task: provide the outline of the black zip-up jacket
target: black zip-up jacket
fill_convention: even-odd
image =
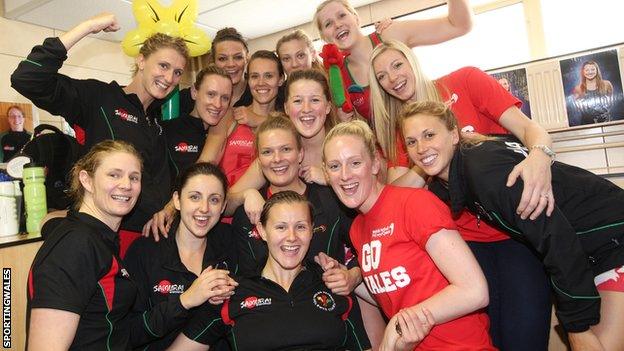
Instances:
[[[175,177],[197,161],[203,149],[206,139],[207,129],[204,125],[202,119],[188,114],[182,114],[177,118],[162,122],[162,126],[167,140],[167,150],[171,167],[172,185]]]
[[[108,139],[128,141],[137,149],[143,158],[144,170],[142,180],[142,192],[138,202],[133,211],[124,218],[121,228],[140,232],[144,224],[153,214],[161,209],[170,197],[170,179],[165,142],[161,127],[155,119],[147,115],[137,95],[133,94],[126,94],[116,82],[105,83],[94,79],[79,80],[71,78],[57,72],[67,58],[67,51],[59,38],[47,38],[42,45],[35,46],[25,60],[20,63],[11,77],[12,87],[29,99],[38,107],[47,111],[54,115],[60,115],[71,125],[77,125],[85,131],[85,146],[87,150],[96,143]],[[154,107],[161,102],[155,102]]]
[[[175,238],[179,223],[179,219],[174,222],[169,232],[168,238],[161,238],[159,242],[155,242],[152,238],[141,238],[135,241],[129,248],[125,259],[126,267],[139,289],[138,297],[133,307],[133,317],[131,325],[131,342],[135,349],[148,350],[164,350],[170,345],[186,323],[198,309],[185,310],[180,301],[180,297],[192,284],[197,277],[194,273],[189,271],[181,260]],[[229,269],[232,275],[236,273],[235,255],[230,225],[218,223],[207,235],[207,244],[203,257],[202,270],[210,266],[221,269]]]
[[[520,178],[510,189],[506,185],[506,180],[512,169],[528,155],[528,150],[515,141],[485,141],[477,146],[464,147],[455,152],[449,171],[448,188],[438,180],[430,185],[430,189],[443,200],[449,201],[454,215],[465,207],[475,214],[479,220],[484,220],[519,240],[528,242],[539,254],[551,279],[557,302],[557,316],[568,332],[580,332],[599,322],[600,300],[594,282],[594,276],[624,264],[624,247],[620,244],[624,238],[624,191],[607,180],[579,168],[557,162],[552,167],[552,185],[555,198],[555,209],[549,218],[543,213],[535,220],[522,220],[516,211],[524,185]]]

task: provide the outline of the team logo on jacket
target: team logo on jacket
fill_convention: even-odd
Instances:
[[[115,115],[116,115],[122,119],[122,120],[138,124],[138,118],[128,113],[125,109],[120,108],[115,110]]]
[[[198,146],[196,145],[187,144],[186,142],[180,142],[179,144],[175,146],[175,150],[176,152],[189,153],[198,153]]]
[[[389,225],[381,228],[373,229],[372,232],[372,238],[374,238],[386,236],[390,236],[393,234],[394,230],[394,223],[390,223]]]
[[[169,281],[167,280],[163,280],[153,287],[153,292],[158,293],[160,293],[164,295],[171,294],[181,294],[185,291],[184,286],[183,284],[173,284]]]
[[[249,296],[251,297],[248,297],[240,303],[240,308],[243,309],[247,308],[248,309],[252,309],[259,306],[271,305],[272,303],[271,298],[260,298],[253,296]]]
[[[248,237],[251,238],[255,239],[260,240],[262,239],[255,225],[248,233]]]
[[[316,293],[315,293],[313,297],[313,301],[314,305],[320,309],[328,312],[334,310],[336,306],[336,304],[333,298],[330,294],[325,291],[320,291]]]

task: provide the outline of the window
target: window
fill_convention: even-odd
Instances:
[[[545,39],[548,57],[624,42],[624,30],[622,26],[622,15],[624,11],[624,2],[615,0],[541,0],[542,16],[544,24]]]
[[[473,30],[466,35],[438,45],[418,47],[414,49],[424,70],[430,78],[437,78],[459,68],[466,66],[475,66],[484,70],[518,63],[530,60],[530,52],[525,22],[523,5],[519,3],[512,5],[498,8],[477,14],[474,19]],[[441,6],[403,17],[400,19],[418,19],[438,17],[444,16],[447,12],[447,6]]]

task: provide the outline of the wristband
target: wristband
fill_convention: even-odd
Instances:
[[[555,160],[556,156],[556,154],[551,148],[546,145],[534,145],[529,149],[533,150],[534,149],[538,149],[540,150],[548,156],[551,160],[551,164],[553,164]]]

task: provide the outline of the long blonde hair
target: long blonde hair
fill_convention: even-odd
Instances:
[[[409,64],[414,74],[415,82],[415,95],[418,100],[442,101],[434,82],[427,77],[423,72],[416,57],[410,48],[398,41],[394,40],[388,40],[378,45],[373,51],[371,55],[369,73],[371,110],[373,111],[373,125],[375,134],[385,156],[392,162],[396,162],[397,156],[396,150],[397,134],[400,130],[397,122],[397,118],[405,102],[398,99],[388,93],[382,88],[377,79],[373,66],[375,59],[388,50],[395,50],[403,55]]]

